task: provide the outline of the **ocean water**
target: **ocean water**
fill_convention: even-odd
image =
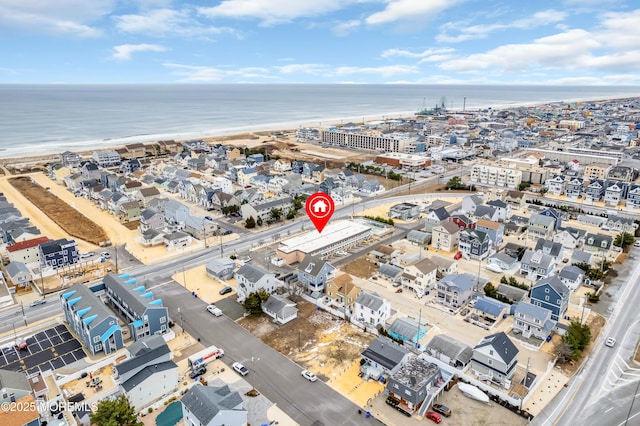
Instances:
[[[466,109],[500,107],[562,101],[593,100],[640,96],[640,87],[605,86],[599,87],[441,85],[181,85],[0,85],[0,157],[15,157],[27,155],[55,154],[67,150],[83,150],[119,146],[127,143],[221,135],[261,130],[294,128],[303,125],[315,125],[364,120],[375,117],[409,115],[424,107],[430,108],[444,102],[448,109],[461,110],[466,97]]]

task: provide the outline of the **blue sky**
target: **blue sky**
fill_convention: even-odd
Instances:
[[[0,83],[364,83],[640,85],[640,4],[635,0],[558,0],[554,1],[490,0],[198,0],[190,2],[159,0],[0,0]]]

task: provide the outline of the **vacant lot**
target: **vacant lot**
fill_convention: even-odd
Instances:
[[[41,186],[34,183],[30,177],[9,178],[9,183],[14,187],[35,206],[50,218],[67,233],[72,236],[97,245],[104,245],[108,242],[108,238],[105,232],[100,226],[56,196]]]
[[[343,267],[342,269],[345,273],[365,279],[368,279],[377,269],[375,265],[368,261],[364,257],[360,257],[352,261]]]

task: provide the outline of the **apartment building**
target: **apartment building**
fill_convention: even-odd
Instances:
[[[512,189],[517,189],[522,181],[522,171],[515,169],[479,164],[477,164],[472,167],[470,174],[470,181],[479,184],[490,185]]]

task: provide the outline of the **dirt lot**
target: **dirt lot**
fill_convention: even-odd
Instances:
[[[351,365],[353,361],[360,358],[360,353],[373,341],[373,336],[367,335],[354,328],[349,324],[326,312],[317,310],[315,305],[305,301],[300,301],[297,306],[299,310],[297,319],[282,326],[275,326],[267,315],[245,318],[239,321],[241,325],[257,337],[295,362],[310,368],[320,376],[330,377],[333,371],[342,370]]]
[[[563,373],[569,376],[573,376],[593,349],[594,342],[596,341],[605,325],[605,319],[598,314],[592,313],[587,322],[591,330],[591,339],[590,343],[583,352],[583,356],[581,360],[577,362],[571,362],[564,364],[559,364]],[[554,347],[561,343],[561,337],[554,334],[552,341],[554,343]]]
[[[368,261],[363,257],[361,257],[354,260],[341,268],[343,272],[356,276],[361,278],[368,279],[371,275],[376,269],[375,265]]]
[[[101,227],[52,193],[41,186],[34,183],[30,177],[20,177],[9,179],[10,184],[14,187],[35,206],[42,211],[65,231],[72,236],[97,245],[104,245],[108,240],[106,233]]]

